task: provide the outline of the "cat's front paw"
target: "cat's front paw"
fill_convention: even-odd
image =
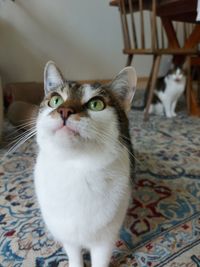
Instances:
[[[174,111],[171,115],[172,117],[176,117],[177,115]]]
[[[168,118],[172,118],[172,115],[170,114],[166,114],[167,119]]]
[[[168,118],[172,118],[177,116],[178,115],[174,112],[175,113],[170,113],[166,114],[167,119]]]

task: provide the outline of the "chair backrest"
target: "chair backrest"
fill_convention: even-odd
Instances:
[[[134,49],[137,50],[141,50],[141,53],[148,49],[156,49],[158,46],[158,29],[156,17],[156,0],[149,1],[148,5],[141,0],[136,1],[132,0],[119,0],[119,10],[120,12],[122,29],[124,42],[124,50],[126,51]],[[164,36],[162,31],[162,42],[164,42]],[[147,36],[151,38],[147,40]],[[149,33],[150,30],[150,35]]]
[[[157,1],[155,0],[143,1],[145,0],[119,0],[119,9],[121,20],[122,29],[124,44],[124,53],[127,54],[135,53],[142,54],[146,54],[153,53],[159,50],[165,52],[170,48],[172,48],[169,43],[164,29],[160,18],[156,16],[157,6]],[[184,43],[185,39],[189,36],[193,29],[194,25],[190,23],[174,22],[174,29],[177,34],[178,40],[177,40],[180,45]]]

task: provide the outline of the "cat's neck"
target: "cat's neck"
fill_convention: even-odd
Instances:
[[[59,148],[55,146],[57,145],[52,144],[51,145],[45,146],[43,145],[39,150],[39,155],[43,158],[47,159],[50,165],[52,161],[53,162],[59,162],[62,166],[62,164],[69,163],[78,167],[80,164],[80,166],[84,166],[87,168],[93,169],[104,168],[112,163],[121,157],[120,155],[123,155],[126,150],[126,149],[119,145],[119,146],[116,150],[116,143],[115,145],[115,149],[112,145],[108,146],[97,145],[97,144],[89,146],[87,145],[80,148],[74,149],[70,149],[66,147]]]

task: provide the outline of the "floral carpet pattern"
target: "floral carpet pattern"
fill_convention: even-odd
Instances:
[[[136,175],[133,185],[133,191],[132,196],[124,225],[121,230],[119,238],[116,242],[111,261],[111,267],[153,267],[157,266],[178,267],[200,267],[200,118],[188,117],[183,111],[179,112],[177,117],[172,119],[156,116],[151,116],[149,122],[143,122],[143,112],[131,110],[130,115],[130,130],[136,158]],[[33,168],[36,156],[37,146],[33,138],[14,152],[4,156],[6,151],[4,146],[0,150],[0,267],[68,267],[67,255],[60,244],[54,241],[46,229],[43,222],[34,192],[33,179]],[[9,124],[5,123],[4,135],[6,140],[9,131],[14,131]],[[90,259],[88,254],[84,251],[84,259],[86,266],[89,266]]]

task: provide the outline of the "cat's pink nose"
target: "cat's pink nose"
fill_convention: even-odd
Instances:
[[[63,118],[64,126],[66,122],[66,121],[70,115],[75,113],[75,111],[71,108],[61,107],[59,108],[58,109],[58,113],[60,113],[62,120]]]

